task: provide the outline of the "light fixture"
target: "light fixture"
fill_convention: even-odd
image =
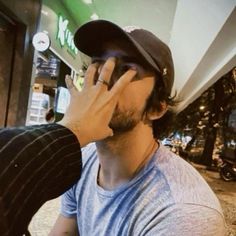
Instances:
[[[197,128],[201,129],[201,130],[207,126],[205,125],[198,125]]]
[[[90,17],[91,20],[98,20],[99,18],[99,16],[95,13],[93,13]]]
[[[204,110],[205,109],[205,105],[204,107],[203,105],[199,107],[200,110]]]
[[[33,36],[32,43],[35,49],[40,52],[46,51],[50,46],[51,42],[48,34],[44,32],[39,32],[37,33]]]
[[[46,16],[48,16],[48,11],[44,10],[40,10],[42,11],[40,12]]]
[[[92,0],[81,0],[86,4],[92,4],[93,3]]]

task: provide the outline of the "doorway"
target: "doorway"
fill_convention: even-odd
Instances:
[[[0,118],[0,127],[5,127],[7,123],[7,118],[8,114],[9,104],[12,77],[13,65],[14,51],[15,43],[16,31],[14,23],[5,15],[1,12],[0,13],[0,109],[1,113]]]

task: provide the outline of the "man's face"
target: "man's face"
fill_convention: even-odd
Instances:
[[[147,100],[151,93],[154,85],[154,74],[151,70],[145,69],[148,67],[141,64],[140,60],[137,59],[137,55],[127,50],[121,49],[116,46],[109,44],[104,51],[103,55],[99,57],[93,58],[92,57],[92,61],[99,64],[98,75],[101,71],[102,67],[107,59],[110,57],[116,57],[116,65],[111,77],[110,82],[110,89],[122,75],[128,70],[132,68],[138,72],[130,84],[125,88],[120,97],[109,126],[113,129],[114,133],[121,133],[126,132],[131,130],[140,122],[144,121],[143,115]]]

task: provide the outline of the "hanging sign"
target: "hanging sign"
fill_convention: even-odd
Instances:
[[[74,36],[68,28],[69,20],[64,18],[60,15],[58,17],[58,24],[57,35],[57,39],[62,47],[67,46],[69,50],[69,52],[75,55],[79,54],[78,53],[78,50],[75,45],[73,40],[74,38]]]

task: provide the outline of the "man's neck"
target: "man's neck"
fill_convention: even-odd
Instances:
[[[99,185],[106,189],[113,189],[130,180],[134,178],[151,157],[158,145],[156,141],[153,137],[151,128],[143,123],[139,123],[132,131],[121,134],[114,135],[114,136],[105,140],[96,143],[100,165],[100,169],[98,177]]]

